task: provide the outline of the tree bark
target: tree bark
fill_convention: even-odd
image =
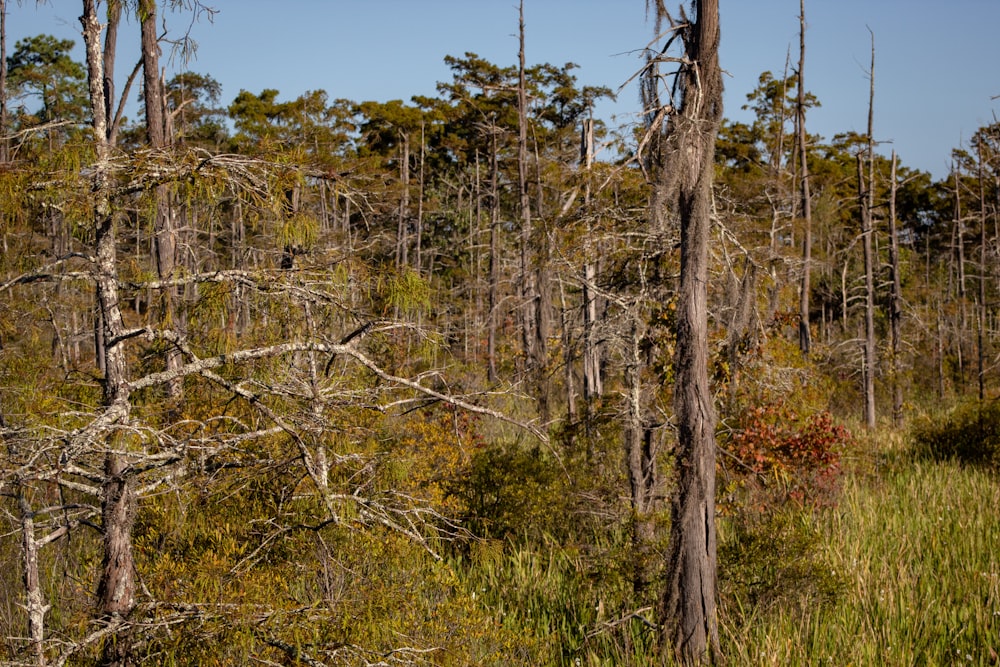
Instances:
[[[803,259],[800,298],[799,343],[802,354],[808,357],[811,348],[810,311],[812,223],[810,185],[807,156],[807,135],[805,127],[805,90],[804,86],[805,44],[805,32],[806,26],[804,8],[804,0],[800,0],[800,53],[798,69],[797,94],[797,121],[801,198],[803,221],[803,246],[802,255]]]
[[[101,340],[104,363],[102,406],[112,428],[128,419],[131,405],[124,344],[126,329],[120,308],[116,237],[110,193],[111,147],[108,140],[108,119],[104,94],[103,58],[100,41],[101,25],[97,17],[96,0],[83,0],[84,13],[81,17],[86,53],[95,157],[92,188],[96,254],[96,292],[102,330]],[[116,437],[109,435],[102,486],[103,548],[102,564],[98,587],[98,614],[105,621],[128,617],[134,608],[136,585],[131,533],[135,512],[135,499],[125,457],[116,450]],[[106,643],[102,665],[130,665],[130,642],[125,631]]]
[[[521,0],[519,7],[519,74],[517,90],[518,104],[518,171],[519,205],[521,220],[521,268],[522,334],[528,375],[531,379],[541,422],[548,423],[549,411],[549,400],[547,362],[547,345],[550,327],[551,300],[548,291],[548,278],[545,258],[547,241],[543,238],[539,244],[533,241],[533,228],[528,179],[528,106],[526,74],[524,4]]]
[[[584,322],[583,355],[583,380],[584,398],[588,427],[593,408],[593,401],[603,393],[600,360],[600,350],[596,340],[597,308],[597,299],[594,289],[597,273],[596,249],[590,246],[590,230],[588,221],[587,258],[583,273],[583,316]],[[581,147],[581,158],[587,177],[584,187],[584,204],[586,212],[590,214],[590,172],[594,155],[594,128],[593,119],[587,118],[583,125]]]
[[[405,269],[409,263],[409,236],[408,232],[410,201],[409,202],[410,173],[409,165],[410,157],[409,134],[399,129],[400,153],[400,175],[401,191],[398,215],[396,249],[396,264],[398,269]]]
[[[979,266],[977,317],[977,373],[978,399],[981,406],[985,400],[985,367],[984,328],[986,324],[986,282],[988,269],[986,259],[987,242],[986,227],[986,205],[983,162],[982,139],[977,144],[977,175],[980,205],[979,216],[980,231]]]
[[[632,512],[632,568],[633,591],[640,596],[650,585],[655,568],[652,559],[656,534],[655,514],[660,494],[660,486],[653,435],[645,415],[646,400],[643,395],[642,376],[646,365],[641,348],[642,332],[637,316],[632,315],[627,342],[628,348],[624,373],[626,396],[626,415],[624,433],[625,446]]]
[[[875,355],[874,314],[874,263],[872,245],[872,221],[865,184],[864,169],[864,157],[857,155],[857,173],[861,215],[861,229],[865,278],[865,306],[862,379],[865,423],[868,429],[875,429],[876,423],[874,381]],[[873,187],[869,182],[868,187]]]
[[[898,427],[902,424],[903,402],[903,388],[900,379],[900,363],[902,302],[898,235],[896,214],[897,176],[897,156],[893,150],[891,164],[889,212],[889,232],[890,236],[889,261],[891,274],[889,312],[890,334],[890,370],[892,386],[893,404],[892,412],[893,424]]]
[[[708,377],[707,288],[715,141],[722,115],[722,79],[718,56],[720,34],[718,0],[695,0],[696,21],[677,27],[683,39],[686,58],[679,75],[680,106],[671,116],[667,139],[670,145],[669,156],[657,187],[676,183],[676,199],[681,228],[680,271],[677,316],[674,402],[678,432],[676,460],[676,486],[672,499],[669,556],[666,585],[660,605],[661,650],[671,646],[676,660],[685,665],[702,664],[719,656],[717,614],[715,500],[715,434],[716,416]]]
[[[490,204],[489,210],[490,220],[489,230],[490,234],[489,240],[488,279],[488,316],[487,349],[488,380],[490,384],[495,384],[497,380],[496,357],[496,344],[499,314],[499,214],[499,162],[497,140],[497,128],[493,125],[491,131]]]
[[[115,118],[114,108],[116,93],[114,81],[118,30],[123,7],[121,0],[109,0],[107,12],[108,20],[105,35],[103,53],[103,81],[106,127],[106,135],[110,146],[116,145],[118,127]]]
[[[22,534],[22,543],[23,579],[26,596],[26,610],[28,617],[28,636],[31,655],[36,666],[43,667],[46,663],[44,644],[45,627],[44,622],[45,614],[49,611],[50,605],[45,604],[40,584],[38,558],[38,543],[35,537],[34,514],[22,488],[18,490],[18,497]]]
[[[865,280],[865,323],[863,353],[863,374],[864,414],[866,426],[870,430],[876,427],[875,385],[874,385],[876,345],[875,340],[874,317],[875,286],[874,282],[873,225],[874,197],[874,161],[873,112],[875,83],[874,75],[875,57],[874,34],[872,36],[869,106],[868,110],[867,153],[869,176],[866,189],[863,169],[864,161],[861,155],[858,156],[858,189],[860,201]]]
[[[141,22],[141,51],[143,67],[144,106],[149,144],[154,150],[166,148],[171,140],[166,131],[167,116],[159,63],[160,49],[157,36],[157,9],[155,0],[140,0],[139,11]],[[154,234],[157,276],[160,281],[166,283],[174,277],[176,266],[177,231],[170,199],[170,189],[168,185],[157,185],[155,191]],[[167,285],[160,290],[160,313],[162,324],[167,328],[177,328],[179,324],[176,304],[178,296],[177,289]],[[182,363],[180,351],[175,347],[170,347],[165,354],[166,370],[176,370]],[[178,378],[167,385],[168,395],[174,398],[182,396],[182,381]]]

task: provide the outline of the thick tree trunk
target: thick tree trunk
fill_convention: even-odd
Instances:
[[[40,583],[38,557],[38,543],[35,537],[34,514],[23,490],[19,488],[18,497],[22,534],[22,550],[23,580],[26,596],[26,610],[28,618],[28,627],[29,651],[35,665],[41,667],[45,665],[44,638],[45,632],[44,617],[51,607],[44,602]]]
[[[109,0],[107,12],[108,19],[105,31],[103,54],[103,82],[106,125],[106,136],[110,146],[116,146],[118,126],[114,121],[115,117],[114,109],[116,94],[114,78],[117,47],[117,35],[123,8],[122,0]]]
[[[707,292],[715,140],[722,114],[722,77],[717,54],[720,36],[718,0],[696,0],[694,24],[681,29],[688,63],[680,72],[681,107],[670,119],[669,136],[671,156],[660,184],[676,182],[681,231],[680,274],[677,315],[674,402],[678,435],[676,453],[676,488],[672,499],[670,544],[667,579],[660,608],[662,647],[672,647],[676,659],[687,666],[713,660],[719,653],[716,608],[715,445],[716,416],[708,377]]]
[[[603,393],[600,358],[600,351],[596,338],[596,331],[598,307],[597,297],[594,291],[597,275],[596,249],[589,245],[590,234],[588,221],[588,235],[587,258],[583,272],[583,308],[584,332],[582,358],[584,398],[588,427],[593,408],[593,401]],[[586,212],[590,214],[590,200],[591,192],[589,178],[594,155],[594,125],[592,119],[586,119],[583,125],[581,145],[581,161],[587,173],[584,194],[584,204]]]

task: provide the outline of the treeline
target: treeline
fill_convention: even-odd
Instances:
[[[663,571],[671,456],[676,439],[673,404],[680,243],[678,216],[653,185],[669,151],[654,104],[638,124],[609,128],[592,110],[611,90],[578,85],[573,65],[497,66],[472,53],[445,59],[453,74],[432,96],[386,102],[334,100],[317,90],[283,102],[279,90],[243,91],[223,107],[221,85],[206,73],[160,77],[156,3],[141,0],[142,81],[115,91],[114,36],[123,6],[113,2],[102,31],[93,1],[84,0],[85,64],[71,60],[72,43],[44,35],[19,41],[6,61],[0,175],[0,399],[3,559],[0,629],[2,660],[19,664],[293,664],[571,664],[637,660],[657,641],[650,617]],[[953,171],[939,181],[875,150],[872,135],[812,136],[801,125],[816,100],[791,76],[764,74],[748,97],[753,123],[724,122],[717,141],[709,274],[709,369],[719,417],[719,512],[733,518],[789,503],[818,508],[835,502],[848,423],[903,422],[923,409],[968,396],[990,398],[1000,299],[1000,124],[982,128],[953,153]],[[142,117],[125,121],[119,101],[140,93]]]

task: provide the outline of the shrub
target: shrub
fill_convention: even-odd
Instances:
[[[993,401],[987,402],[970,401],[960,404],[947,414],[925,417],[916,424],[913,430],[914,452],[918,457],[936,460],[953,460],[972,465],[983,465],[995,468],[1000,467],[1000,403]]]
[[[739,624],[757,614],[765,614],[774,609],[800,610],[836,600],[845,585],[822,558],[821,534],[810,515],[794,508],[786,508],[764,513],[749,512],[725,520],[720,524],[719,561],[720,592],[725,608]]]
[[[741,416],[738,427],[723,445],[729,456],[722,459],[724,466],[729,460],[737,463],[727,471],[729,498],[733,500],[738,490],[742,490],[743,501],[752,506],[783,503],[788,500],[815,506],[829,504],[834,501],[841,472],[840,451],[853,437],[845,427],[834,423],[830,413],[819,412],[804,418],[783,404],[770,404],[749,409]]]
[[[559,533],[559,524],[565,517],[567,496],[564,477],[558,464],[544,456],[538,448],[526,449],[517,445],[491,447],[476,453],[466,474],[453,482],[448,495],[458,500],[463,508],[463,524],[477,535],[492,538],[518,537],[543,533]]]

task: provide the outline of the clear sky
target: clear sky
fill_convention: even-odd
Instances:
[[[169,36],[178,37],[189,28],[199,47],[195,61],[168,65],[170,73],[187,69],[213,76],[223,87],[222,101],[227,104],[243,89],[256,93],[268,87],[280,90],[280,99],[292,99],[309,90],[323,89],[333,98],[385,100],[435,94],[435,83],[451,79],[442,58],[471,51],[499,65],[514,65],[517,57],[517,0],[201,0],[218,11],[211,22],[203,18],[192,26],[190,12],[166,13]],[[806,88],[817,96],[822,106],[809,112],[807,129],[828,139],[840,131],[865,131],[872,30],[876,49],[875,135],[885,153],[895,147],[905,165],[945,176],[952,148],[963,145],[977,128],[991,122],[1000,105],[1000,66],[1000,0],[806,0],[807,30]],[[528,63],[577,63],[580,83],[618,89],[642,65],[638,51],[652,38],[643,0],[525,0]],[[722,65],[726,72],[726,117],[743,120],[750,118],[741,108],[762,71],[770,70],[780,77],[790,50],[795,65],[798,46],[798,0],[721,0]],[[43,33],[75,38],[79,44],[79,0],[53,0],[40,6],[30,0],[8,2],[8,50],[19,37]],[[598,111],[607,121],[632,122],[639,104],[634,83],[622,90],[616,103],[603,105]],[[137,58],[138,28],[133,18],[120,35],[119,75],[124,76]]]

